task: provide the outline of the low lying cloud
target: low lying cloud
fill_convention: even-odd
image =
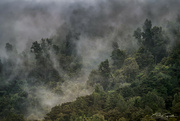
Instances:
[[[8,57],[5,51],[5,44],[8,42],[15,46],[20,55],[23,51],[30,52],[30,47],[33,41],[39,41],[43,38],[52,38],[58,43],[66,38],[68,31],[72,31],[80,34],[79,40],[75,43],[78,55],[82,57],[83,66],[82,70],[84,74],[81,78],[77,79],[66,80],[59,88],[62,88],[63,95],[57,95],[52,90],[44,88],[40,88],[33,92],[28,92],[28,86],[24,86],[29,94],[34,93],[38,98],[41,106],[49,110],[56,105],[75,100],[79,96],[89,95],[93,90],[86,87],[86,81],[91,70],[96,68],[100,62],[110,57],[112,49],[111,46],[112,41],[117,41],[121,49],[133,51],[137,47],[137,43],[132,36],[134,31],[137,27],[141,26],[146,18],[152,20],[153,25],[158,25],[165,26],[168,21],[175,19],[180,10],[180,1],[178,0],[128,0],[90,0],[86,1],[82,0],[1,0],[0,3],[0,58]],[[27,118],[33,119],[42,118],[46,112],[40,112],[43,110],[39,109],[35,110],[28,106]],[[61,67],[57,65],[58,61],[52,54],[51,59],[55,69],[60,73],[64,73]],[[17,66],[19,68],[25,68],[20,66],[23,60],[19,60]],[[19,72],[17,71],[8,77],[12,78]],[[27,59],[31,59],[31,55],[30,57]]]

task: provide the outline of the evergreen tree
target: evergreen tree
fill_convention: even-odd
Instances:
[[[115,69],[117,69],[121,68],[124,62],[125,58],[126,57],[125,52],[120,50],[117,42],[113,42],[113,50],[111,56],[111,57],[113,61],[113,65]]]
[[[138,41],[140,44],[140,46],[144,46],[147,51],[151,52],[154,57],[154,59],[155,63],[159,63],[163,57],[165,57],[167,54],[166,47],[168,40],[168,38],[163,31],[161,27],[157,27],[157,26],[152,27],[152,24],[150,20],[146,19],[143,26],[143,31],[142,33],[140,28],[139,28],[134,32],[134,36]]]

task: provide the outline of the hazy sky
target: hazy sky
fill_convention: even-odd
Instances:
[[[153,24],[161,24],[166,21],[175,18],[179,12],[179,8],[180,0],[117,0],[62,0],[1,0],[0,3],[0,50],[2,49],[6,42],[10,42],[16,45],[19,51],[23,51],[26,47],[27,42],[34,40],[39,40],[42,38],[50,37],[55,34],[58,28],[65,23],[72,28],[82,33],[82,35],[86,34],[86,36],[103,36],[109,34],[113,34],[108,31],[108,28],[112,28],[114,30],[128,28],[128,27],[133,31],[137,27],[142,25],[144,20],[147,18],[152,20]]]

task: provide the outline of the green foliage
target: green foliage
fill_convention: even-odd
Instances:
[[[180,91],[178,94],[177,92],[174,96],[174,99],[172,103],[174,105],[175,105],[180,102]]]
[[[1,121],[25,121],[25,120],[23,116],[23,115],[16,114],[12,113],[9,113],[7,117],[2,119]]]
[[[134,35],[133,36],[138,40],[138,44],[142,45],[142,33],[140,28],[138,28],[134,31]]]
[[[157,26],[152,27],[152,24],[150,20],[146,19],[143,26],[143,31],[142,33],[140,28],[139,28],[134,32],[134,36],[138,41],[141,45],[145,47],[146,51],[149,51],[154,57],[155,63],[157,63],[161,61],[161,59],[167,55],[166,50],[166,46],[168,38],[167,37],[164,32],[163,32],[161,27],[157,27]]]
[[[40,58],[41,55],[42,57],[42,48],[40,44],[40,42],[39,44],[36,40],[35,43],[34,41],[31,48],[31,52],[35,54],[36,59]]]
[[[125,96],[125,98],[128,97],[133,97],[134,96],[134,92],[131,87],[127,86],[125,86],[125,87],[121,89],[121,92],[124,98]]]
[[[0,90],[1,92],[4,91],[4,93],[1,93],[2,97],[0,99],[0,116],[1,118],[4,117],[4,119],[10,120],[10,119],[12,120],[14,116],[15,120],[16,118],[20,118],[18,114],[24,112],[22,111],[26,111],[27,98],[27,94],[23,89],[23,81],[18,81],[14,80],[10,85],[6,85],[6,87],[2,88],[1,86]],[[8,114],[11,117],[7,117]]]
[[[149,92],[149,93],[143,96],[141,100],[142,105],[141,103],[142,107],[143,107],[147,106],[151,108],[154,112],[159,110],[160,109],[164,109],[165,107],[165,103],[163,98],[158,96],[158,95],[153,92]]]
[[[124,63],[123,70],[124,70],[124,74],[125,74],[127,78],[127,82],[131,82],[135,79],[136,75],[137,74],[139,70],[139,66],[136,61],[135,58],[132,58],[130,57],[126,59]]]
[[[180,102],[179,102],[175,104],[172,108],[173,113],[174,113],[179,116],[180,114]]]
[[[71,41],[78,41],[78,34],[68,35],[65,41],[58,43],[57,41],[55,44],[55,40],[47,38],[39,41],[34,41],[29,49],[28,47],[27,50],[22,53],[17,53],[15,47],[9,43],[6,43],[5,47],[7,54],[7,58],[3,58],[3,62],[0,60],[0,119],[8,120],[12,120],[16,121],[16,113],[17,115],[26,113],[33,108],[35,114],[39,109],[42,113],[46,113],[48,111],[46,107],[42,106],[45,105],[40,103],[42,99],[39,99],[38,94],[38,90],[43,89],[48,89],[53,92],[58,94],[62,94],[61,86],[65,79],[77,78],[80,71],[82,67],[81,61],[81,57],[76,55],[76,50],[75,52],[76,47],[75,43]],[[14,115],[10,118],[7,117],[10,113],[14,113]],[[63,44],[60,44],[62,42]],[[66,118],[66,116],[63,117]]]
[[[123,117],[122,117],[117,121],[128,121]]]
[[[114,120],[121,119],[122,116],[127,120],[139,121],[140,120],[147,120],[152,121],[156,119],[151,118],[152,113],[157,111],[161,112],[165,112],[171,108],[174,114],[179,115],[178,107],[179,99],[178,94],[180,90],[179,86],[180,72],[179,59],[180,61],[179,50],[180,44],[177,43],[169,56],[165,58],[166,54],[166,50],[167,38],[161,27],[152,27],[152,24],[150,20],[146,20],[143,27],[143,31],[139,28],[135,31],[134,35],[138,40],[140,47],[137,52],[133,55],[129,55],[129,57],[121,56],[123,55],[120,51],[117,42],[113,42],[113,49],[111,57],[113,62],[112,65],[106,64],[105,65],[105,61],[100,64],[99,69],[92,71],[89,77],[88,84],[93,85],[97,83],[102,86],[105,90],[104,96],[106,100],[105,103],[105,107],[101,105],[102,107],[97,108],[98,112],[102,112],[106,120]],[[96,96],[95,101],[99,102],[101,96],[98,94],[99,90],[92,94]],[[121,60],[121,66],[118,67],[118,63],[114,62]],[[107,79],[106,88],[102,82]],[[109,72],[110,76],[104,76],[105,72]],[[104,68],[104,72],[100,69],[106,65],[109,65]],[[113,71],[105,71],[106,68]],[[129,82],[129,84],[125,86],[125,82]],[[174,93],[175,95],[173,99]],[[122,96],[118,95],[121,94]]]
[[[175,115],[179,115],[179,94],[180,64],[179,62],[180,58],[179,54],[180,50],[180,44],[177,44],[168,57],[164,58],[166,55],[166,50],[167,38],[161,27],[152,27],[152,24],[150,20],[146,20],[143,26],[143,32],[139,27],[134,33],[134,37],[139,41],[140,47],[137,52],[132,55],[126,56],[124,52],[119,49],[117,42],[113,42],[113,49],[111,57],[112,61],[112,66],[108,60],[101,62],[98,69],[91,72],[88,79],[88,85],[95,87],[95,91],[90,95],[85,97],[77,98],[77,100],[71,103],[67,103],[57,107],[50,112],[45,119],[58,120],[56,119],[67,120],[65,117],[70,117],[71,120],[98,120],[117,121],[115,120],[124,121],[148,121],[163,120],[167,118],[162,115],[157,115],[153,118],[153,113],[158,112],[164,113],[170,111]],[[178,119],[178,117],[172,117],[167,120],[174,120]],[[58,114],[62,114],[58,117],[57,116]]]
[[[161,27],[153,26],[150,20],[147,19],[144,23],[142,30],[139,27],[134,33],[134,37],[138,40],[139,48],[136,52],[130,55],[126,55],[125,51],[120,50],[117,42],[113,42],[113,50],[111,54],[112,64],[107,59],[99,64],[98,69],[91,71],[87,81],[88,86],[94,86],[94,92],[90,95],[82,97],[78,97],[74,102],[69,102],[52,108],[51,112],[48,113],[44,119],[46,121],[122,121],[156,121],[151,115],[156,112],[164,113],[171,111],[175,116],[168,119],[169,120],[179,120],[180,110],[180,43],[178,42],[179,36],[179,30],[174,26],[170,26],[175,28],[171,30],[176,36],[176,44],[167,57],[167,50],[166,52],[167,40],[168,38]],[[82,67],[82,60],[76,51],[76,42],[78,41],[80,34],[72,31],[70,31],[63,40],[44,39],[32,43],[31,49],[31,53],[25,52],[21,55],[19,55],[15,52],[15,48],[11,44],[7,43],[5,47],[9,57],[10,58],[0,61],[0,118],[4,121],[24,121],[23,115],[29,105],[30,107],[36,110],[41,109],[46,112],[41,105],[36,96],[35,93],[39,89],[45,89],[47,88],[56,93],[61,94],[63,93],[61,89],[62,83],[66,80],[77,79]],[[16,60],[23,59],[24,61],[21,69],[17,69]],[[25,85],[31,85],[28,89],[28,93],[26,92]],[[28,58],[29,55],[32,55],[36,58]],[[18,74],[12,75],[16,70]],[[164,118],[162,115],[160,119]],[[63,70],[59,70],[60,67]],[[22,72],[28,72],[25,74]]]
[[[154,57],[150,52],[145,49],[145,47],[141,46],[138,50],[135,57],[140,69],[142,69],[149,66],[152,66],[154,62]]]
[[[115,69],[117,69],[121,68],[124,62],[126,56],[125,52],[120,50],[116,41],[115,43],[114,41],[113,46],[113,50],[111,56],[112,61],[113,59],[113,64],[112,64]]]
[[[156,120],[147,115],[145,117],[140,120],[142,121],[156,121]]]
[[[92,70],[88,78],[88,85],[93,86],[97,83],[100,83],[100,79],[101,81],[102,79],[101,75],[100,75],[98,70]]]
[[[91,120],[88,121],[107,121],[105,120],[104,120],[104,116],[99,114],[94,114],[96,115],[93,115]]]
[[[90,86],[94,86],[95,84],[99,84],[104,88],[102,89],[107,90],[110,84],[110,77],[111,75],[112,77],[111,72],[109,65],[109,61],[107,60],[106,60],[102,62],[101,63],[99,66],[98,70],[93,70],[90,74],[88,79],[88,83]]]
[[[126,107],[126,104],[123,97],[119,94],[115,92],[111,93],[108,93],[108,95],[106,101],[106,109],[109,109],[107,110],[117,108],[122,111],[124,111]]]
[[[99,71],[102,76],[106,78],[108,78],[110,76],[110,72],[109,61],[107,60],[103,61],[105,62],[101,62],[101,64],[99,66]]]

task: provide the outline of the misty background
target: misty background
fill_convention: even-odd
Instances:
[[[33,42],[36,41],[40,42],[42,38],[52,38],[52,41],[59,46],[66,38],[69,32],[72,31],[79,34],[77,41],[74,41],[75,50],[77,55],[81,57],[82,61],[82,69],[78,78],[65,77],[65,81],[59,86],[64,95],[59,95],[55,93],[50,89],[40,86],[40,88],[33,91],[28,89],[33,85],[24,84],[24,89],[27,93],[36,95],[37,99],[41,104],[41,105],[49,110],[56,105],[75,100],[78,96],[84,96],[92,93],[93,89],[85,85],[89,74],[92,69],[95,69],[100,62],[110,57],[112,50],[111,44],[114,41],[118,42],[120,49],[124,50],[128,53],[133,53],[138,47],[137,41],[132,36],[134,31],[137,27],[141,26],[146,18],[150,19],[154,25],[160,25],[164,27],[178,15],[180,2],[179,0],[136,0],[90,0],[88,1],[78,0],[6,0],[0,0],[0,57],[3,64],[5,59],[10,58],[15,61],[16,66],[7,81],[11,80],[17,75],[21,75],[22,72],[27,76],[29,72],[26,66],[24,66],[22,58],[10,55],[6,52],[5,47],[6,43],[11,43],[16,49],[18,54],[25,52],[29,53],[27,58],[30,62],[33,56],[30,52],[30,49]],[[25,116],[33,119],[42,118],[47,112],[43,109],[35,110],[29,105],[27,107],[28,111]],[[59,75],[63,75],[66,73],[61,66],[57,64],[57,59],[53,54],[50,58],[52,65]],[[22,77],[26,79],[26,76]]]

